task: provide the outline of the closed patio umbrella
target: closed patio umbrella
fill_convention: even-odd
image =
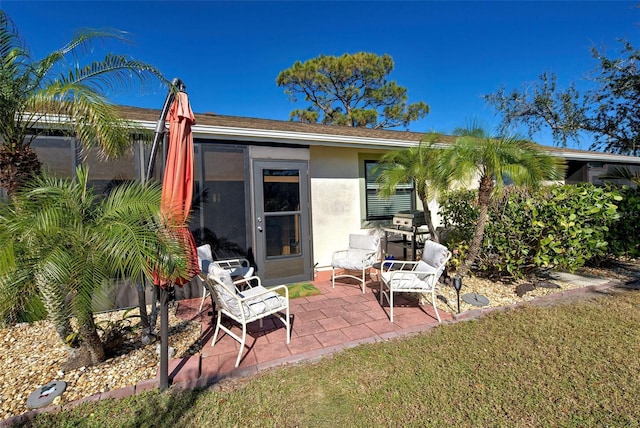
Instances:
[[[160,388],[165,389],[168,385],[168,303],[167,288],[175,284],[182,285],[186,283],[198,273],[197,252],[194,239],[188,228],[188,222],[193,196],[193,182],[194,178],[193,167],[194,148],[191,127],[195,122],[195,118],[190,106],[187,94],[181,91],[176,94],[167,114],[169,125],[168,149],[162,188],[161,209],[164,222],[169,231],[177,236],[188,253],[188,266],[187,277],[181,278],[163,278],[158,275],[154,275],[154,284],[160,286],[161,326]]]

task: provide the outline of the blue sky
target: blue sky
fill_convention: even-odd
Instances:
[[[424,119],[411,125],[410,130],[418,132],[435,131],[447,133],[477,117],[489,130],[499,122],[481,97],[502,87],[516,88],[533,81],[544,71],[557,73],[561,87],[576,82],[580,88],[589,85],[585,79],[598,63],[589,55],[592,47],[604,49],[614,58],[619,50],[618,38],[625,38],[640,48],[640,11],[634,2],[524,2],[348,1],[246,2],[196,1],[192,2],[152,1],[34,1],[0,0],[0,5],[11,17],[36,58],[63,46],[79,28],[114,28],[128,32],[131,44],[106,45],[108,50],[148,62],[160,69],[167,78],[180,77],[186,84],[194,112],[287,120],[290,111],[307,105],[291,103],[275,82],[278,73],[298,60],[304,61],[322,54],[335,55],[364,51],[391,55],[396,65],[390,79],[407,88],[410,102],[423,101],[430,105],[431,113]],[[166,89],[156,87],[113,97],[118,104],[161,109],[166,93]],[[551,144],[546,136],[540,135],[536,141]],[[588,141],[579,148],[588,148]]]

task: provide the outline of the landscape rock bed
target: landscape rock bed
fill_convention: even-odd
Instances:
[[[526,301],[569,290],[582,287],[582,284],[541,277],[532,279],[522,279],[508,283],[495,282],[484,278],[470,276],[463,279],[463,285],[460,291],[461,296],[467,293],[476,293],[488,298],[489,304],[485,307],[500,307],[509,306]],[[621,283],[630,282],[636,280],[640,277],[640,259],[631,259],[620,263],[616,262],[605,267],[583,267],[575,274],[589,277],[604,278]],[[441,283],[436,293],[440,296],[437,302],[438,309],[453,314],[457,313],[457,298],[455,289],[450,285],[446,285]],[[479,308],[460,300],[460,313]],[[528,290],[521,296],[517,295],[518,287],[522,290]],[[559,288],[553,288],[554,283]],[[529,287],[530,283],[535,286]]]
[[[119,356],[111,358],[97,366],[81,368],[64,372],[60,369],[68,356],[68,350],[60,340],[51,324],[45,321],[30,324],[23,323],[10,328],[0,329],[0,420],[28,411],[27,398],[37,388],[54,380],[67,382],[67,390],[52,404],[63,404],[98,393],[133,385],[140,381],[155,378],[159,367],[158,342],[144,347],[139,340],[139,330],[134,332],[123,344],[126,352]],[[175,315],[175,308],[169,308],[169,346],[174,348],[176,358],[196,354],[200,351],[199,339],[201,332],[200,322],[180,320]],[[96,316],[98,321],[110,319],[115,322],[122,319],[123,310]]]
[[[560,286],[557,288],[533,287],[533,290],[527,292],[520,297],[515,290],[520,286],[531,283],[531,281],[521,280],[508,284],[496,283],[483,278],[471,277],[464,279],[462,289],[459,291],[461,296],[468,293],[476,293],[487,298],[490,302],[486,307],[495,307],[508,306],[525,301],[528,301],[551,294],[582,287],[573,283],[558,281],[550,281]],[[455,289],[451,286],[441,284],[436,294],[442,296],[438,299],[437,304],[439,310],[445,311],[453,314],[457,313],[457,298]],[[479,308],[470,304],[461,299],[460,302],[460,313]]]

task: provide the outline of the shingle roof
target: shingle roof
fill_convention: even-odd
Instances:
[[[419,142],[427,134],[418,132],[391,130],[382,130],[359,127],[317,124],[288,121],[220,115],[212,113],[195,113],[196,125],[225,128],[246,129],[269,131],[336,136],[348,138],[364,138],[378,140],[382,143],[386,140],[413,143]],[[545,150],[562,156],[566,158],[588,158],[593,160],[604,159],[611,161],[627,161],[633,163],[640,163],[640,158],[574,149],[548,146],[542,146]],[[157,122],[161,110],[126,106],[118,106],[123,116],[130,120],[141,121]],[[454,136],[442,135],[437,142],[448,144],[456,141]]]
[[[319,134],[371,138],[385,140],[404,140],[410,142],[419,142],[426,134],[417,132],[390,130],[383,130],[359,127],[317,124],[287,121],[221,115],[210,113],[195,113],[196,125],[254,129],[269,130],[285,132],[312,133]],[[121,106],[122,115],[130,120],[157,121],[160,114],[160,110],[142,108],[126,106]]]

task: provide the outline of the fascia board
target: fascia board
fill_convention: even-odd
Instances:
[[[614,163],[640,164],[640,157],[594,152],[587,152],[559,151],[555,151],[550,153],[568,160],[589,161],[597,161]]]

